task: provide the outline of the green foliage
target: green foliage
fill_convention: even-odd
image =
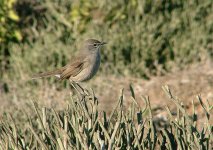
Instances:
[[[12,41],[20,41],[22,38],[21,34],[17,26],[17,22],[19,21],[19,17],[13,8],[14,8],[14,2],[15,4],[16,0],[1,0],[0,3],[0,26],[0,43],[2,46],[2,43],[8,43]]]
[[[17,24],[19,20],[19,16],[17,14],[14,9],[14,5],[16,1],[17,0],[0,0],[0,73],[1,71],[0,76],[1,78],[2,72],[5,72],[5,70],[8,66],[9,62],[9,58],[8,57],[10,56],[9,49],[9,43],[13,43],[16,42],[21,41],[22,37],[20,30]]]
[[[19,14],[22,19],[21,24],[21,30],[26,36],[24,45],[15,46],[9,50],[17,56],[17,46],[21,51],[21,63],[28,62],[24,69],[29,68],[28,72],[34,72],[33,68],[40,66],[40,72],[51,65],[58,66],[62,66],[79,47],[80,41],[89,38],[96,38],[107,41],[108,45],[102,52],[102,61],[104,62],[100,70],[107,74],[122,74],[127,76],[146,77],[150,77],[150,75],[162,74],[175,68],[182,68],[191,63],[204,61],[212,58],[213,19],[211,14],[213,13],[213,4],[211,0],[199,1],[174,1],[169,0],[159,1],[143,1],[135,0],[125,1],[121,0],[108,2],[107,0],[99,1],[98,2],[81,0],[57,1],[49,1],[45,0],[38,2],[34,2],[26,0],[22,0],[17,4]],[[63,59],[63,61],[55,61],[55,59]],[[10,61],[17,62],[12,57]],[[45,57],[49,60],[48,64],[44,58]],[[26,17],[29,21],[23,21]],[[48,50],[48,53],[44,52],[44,49]],[[13,69],[17,67],[11,66]],[[20,9],[24,7],[27,9]]]
[[[167,121],[167,126],[160,128],[156,128],[156,121],[153,119],[151,107],[148,98],[143,97],[146,104],[145,109],[141,109],[133,97],[132,99],[132,103],[128,111],[124,111],[123,101],[124,99],[122,90],[120,99],[110,115],[108,117],[105,113],[98,110],[98,101],[93,94],[90,93],[90,95],[81,99],[76,99],[72,97],[72,100],[67,109],[60,112],[55,111],[54,109],[40,108],[37,104],[33,102],[33,106],[35,111],[36,116],[32,118],[30,114],[25,114],[29,123],[25,123],[20,127],[17,126],[16,121],[11,114],[4,117],[0,124],[0,148],[5,149],[83,149],[161,149],[211,149],[211,145],[213,141],[212,132],[213,128],[209,121],[212,109],[212,106],[203,103],[202,99],[199,96],[198,99],[206,115],[205,123],[201,131],[197,126],[197,122],[199,122],[195,109],[191,115],[187,113],[182,103],[172,95],[169,88],[165,85],[164,89],[170,98],[170,100],[176,104],[177,108],[177,116],[173,115],[168,107],[166,108],[168,112],[169,117]],[[134,91],[132,89],[132,94],[134,98]],[[144,114],[148,111],[148,116]]]

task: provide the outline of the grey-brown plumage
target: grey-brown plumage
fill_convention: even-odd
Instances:
[[[34,75],[32,78],[34,79],[39,78],[54,76],[58,77],[61,80],[65,79],[69,79],[72,81],[76,82],[80,82],[88,80],[92,78],[96,73],[97,72],[100,65],[100,49],[102,45],[106,44],[105,42],[101,42],[97,40],[93,39],[89,39],[84,42],[80,51],[79,50],[79,55],[68,64],[65,66],[52,71],[42,73]]]

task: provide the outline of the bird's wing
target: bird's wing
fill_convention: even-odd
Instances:
[[[88,62],[84,59],[86,58],[83,54],[83,56],[75,58],[74,60],[73,58],[73,61],[65,66],[52,71],[40,73],[32,76],[32,79],[47,77],[54,76],[52,75],[59,77],[60,79],[61,80],[69,78],[71,76],[75,76],[79,73],[87,66],[85,62]]]
[[[69,64],[64,67],[65,69],[60,75],[60,80],[67,79],[71,77],[69,76],[73,76],[73,77],[79,74],[87,65],[86,61],[87,63],[87,61],[83,59],[85,57],[79,57],[74,60],[76,61],[73,61],[73,62]]]

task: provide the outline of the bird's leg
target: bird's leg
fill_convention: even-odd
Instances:
[[[70,81],[71,84],[76,91],[79,99],[83,99],[84,95],[83,91],[81,89],[77,89],[79,88],[77,87],[75,82],[74,81]]]
[[[86,94],[87,96],[90,95],[89,91],[85,88],[84,88],[79,84],[81,83],[76,83],[77,86],[81,89],[85,96]]]
[[[70,81],[70,82],[73,87],[77,92],[79,94],[77,94],[79,99],[83,99],[84,97],[90,95],[88,94],[89,92],[84,89],[80,84],[75,82],[71,80]]]

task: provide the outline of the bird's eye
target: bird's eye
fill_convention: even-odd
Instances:
[[[95,47],[97,47],[97,44],[95,43],[92,45]]]

